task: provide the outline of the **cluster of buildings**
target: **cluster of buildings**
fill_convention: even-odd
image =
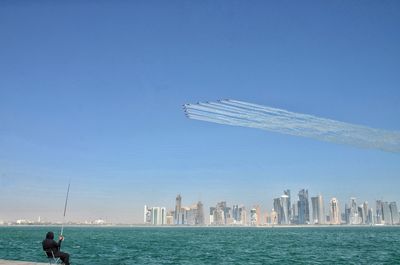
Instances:
[[[308,190],[303,189],[298,192],[298,200],[291,204],[290,190],[285,190],[282,196],[274,199],[274,207],[266,224],[295,225],[301,225],[314,224],[319,225],[323,224],[338,225],[344,224],[353,225],[396,225],[400,224],[399,213],[396,202],[384,202],[380,200],[376,201],[376,206],[375,210],[369,206],[368,202],[357,204],[356,198],[350,198],[349,202],[345,204],[344,211],[341,210],[340,204],[338,199],[334,197],[329,200],[328,208],[326,210],[322,195],[318,195],[309,199]],[[311,205],[309,204],[311,200]]]
[[[0,220],[0,226],[5,225],[3,226],[26,225],[44,226],[49,225],[60,225],[63,223],[59,222],[43,221],[39,215],[37,221],[35,221],[24,219],[20,219],[13,221],[6,221]],[[102,219],[97,219],[95,220],[91,220],[89,221],[87,220],[83,222],[73,222],[69,221],[64,224],[69,225],[109,225],[112,223],[109,223]]]
[[[327,207],[325,207],[324,199],[320,194],[313,197],[309,197],[308,189],[301,189],[298,193],[294,200],[292,196],[290,190],[284,190],[281,196],[273,199],[273,207],[271,211],[262,213],[260,206],[256,205],[247,210],[243,205],[235,204],[231,206],[227,205],[226,201],[218,202],[216,205],[209,208],[208,218],[205,218],[203,205],[200,201],[193,205],[188,207],[182,206],[182,198],[179,194],[176,198],[175,209],[169,211],[164,207],[150,207],[144,206],[144,223],[150,225],[206,225],[219,226],[228,225],[233,226],[237,225],[244,226],[307,225],[400,225],[399,213],[396,202],[385,202],[377,199],[375,211],[366,201],[360,204],[357,203],[356,198],[350,198],[349,201],[342,210],[338,199],[334,197],[330,199]]]
[[[203,204],[200,201],[195,204],[191,206],[186,207],[182,206],[182,198],[179,194],[176,198],[175,210],[167,211],[165,207],[148,207],[146,204],[144,207],[144,223],[152,225],[205,225]]]

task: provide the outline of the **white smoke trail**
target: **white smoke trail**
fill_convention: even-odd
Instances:
[[[256,128],[276,132],[307,137],[330,142],[352,145],[357,147],[378,149],[390,152],[400,152],[400,132],[396,131],[390,131],[337,121],[305,114],[295,113],[280,109],[234,100],[221,100],[217,102],[211,102],[192,104],[185,104],[184,109],[188,118],[229,125]]]

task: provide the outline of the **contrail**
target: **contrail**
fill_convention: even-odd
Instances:
[[[318,117],[312,115],[296,113],[280,109],[234,100],[227,99],[214,102],[209,102],[183,105],[187,118],[234,126],[238,126],[256,128],[274,132],[306,137],[324,141],[350,145],[363,148],[377,149],[389,152],[400,153],[400,132],[372,128],[365,126],[359,125]]]

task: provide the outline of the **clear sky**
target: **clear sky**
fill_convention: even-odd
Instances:
[[[400,202],[400,155],[374,150],[361,149],[253,129],[227,126],[186,119],[182,110],[183,103],[230,98],[387,130],[400,130],[400,1],[28,1],[6,1],[0,1],[0,220],[30,219],[61,220],[68,179],[72,179],[67,219],[79,221],[101,218],[114,222],[142,222],[142,205],[174,207],[175,195],[181,193],[184,205],[190,205],[201,199],[207,208],[220,200],[251,206],[258,203],[266,210],[272,208],[272,198],[280,196],[284,189],[290,188],[294,198],[300,188],[308,188],[311,197],[321,192],[326,202],[335,195],[343,206],[350,196],[356,196],[359,203],[367,199],[375,207],[375,199]]]

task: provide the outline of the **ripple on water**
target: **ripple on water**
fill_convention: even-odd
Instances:
[[[83,264],[88,260],[93,264],[101,265],[120,264],[231,264],[400,264],[400,227],[338,227],[316,228],[277,228],[273,229],[243,228],[127,228],[117,227],[95,228],[86,227],[78,228],[65,228],[66,240],[63,244],[63,251],[71,253],[71,259],[75,265]],[[0,227],[0,258],[9,259],[47,261],[41,249],[41,242],[46,232],[52,228],[44,227]]]

